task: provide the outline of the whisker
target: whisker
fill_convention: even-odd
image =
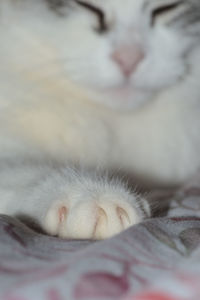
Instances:
[[[46,67],[49,68],[50,66],[55,67],[56,65],[65,64],[68,66],[70,66],[68,65],[75,62],[79,62],[78,63],[81,67],[85,65],[87,66],[89,65],[87,64],[92,62],[86,61],[80,58],[72,58],[66,57],[68,58],[59,58],[46,61],[41,63],[35,64],[30,66],[30,68],[28,67],[26,67],[20,70],[23,71],[21,72],[28,71],[44,68]],[[95,63],[95,60],[94,61]]]

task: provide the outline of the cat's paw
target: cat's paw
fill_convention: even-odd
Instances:
[[[104,239],[116,234],[135,224],[140,222],[145,216],[144,210],[148,216],[149,212],[149,208],[147,202],[143,199],[124,191],[123,193],[112,192],[96,193],[92,190],[90,194],[87,193],[82,195],[72,195],[66,199],[54,203],[47,212],[44,224],[45,229],[49,234],[56,235],[65,238],[88,239]]]

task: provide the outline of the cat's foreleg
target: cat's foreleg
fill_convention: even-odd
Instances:
[[[107,238],[143,220],[145,217],[150,215],[150,210],[147,201],[135,193],[130,191],[120,180],[110,180],[105,176],[94,173],[77,170],[64,166],[60,167],[54,167],[40,163],[27,163],[23,164],[9,165],[0,169],[0,203],[0,213],[6,213],[17,217],[22,216],[36,220],[39,225],[48,233],[52,235],[57,235],[64,238],[85,238],[100,239]]]
[[[63,194],[61,198],[55,200],[49,207],[44,220],[43,221],[43,226],[48,233],[66,238],[87,238],[100,239],[107,238],[141,221],[146,217],[150,215],[150,210],[147,201],[138,195],[129,191],[125,185],[118,181],[110,181],[104,177],[92,175],[93,174],[76,173],[74,180],[70,182],[66,182],[66,193]]]

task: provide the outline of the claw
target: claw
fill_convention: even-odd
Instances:
[[[62,206],[59,210],[58,215],[59,213],[59,223],[61,224],[66,220],[67,214],[67,208],[64,206]]]
[[[117,207],[116,209],[118,217],[119,217],[122,227],[125,228],[125,224],[131,224],[131,222],[129,216],[126,211],[126,210],[120,207]]]
[[[106,223],[108,222],[107,218],[107,214],[106,214],[105,210],[100,207],[98,207],[97,212],[97,218],[94,228],[92,236],[94,237],[96,234],[98,230],[97,230],[99,226],[100,226],[104,223],[106,222]]]

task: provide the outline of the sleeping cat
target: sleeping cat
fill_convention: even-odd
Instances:
[[[49,234],[70,238],[87,238],[100,239],[109,237],[150,216],[149,204],[144,198],[128,188],[119,175],[110,179],[109,173],[120,174],[129,174],[151,185],[166,186],[179,185],[189,178],[200,166],[200,4],[199,0],[15,0],[1,0],[0,5],[0,162],[0,213],[11,215],[21,219],[29,219],[38,224]]]

